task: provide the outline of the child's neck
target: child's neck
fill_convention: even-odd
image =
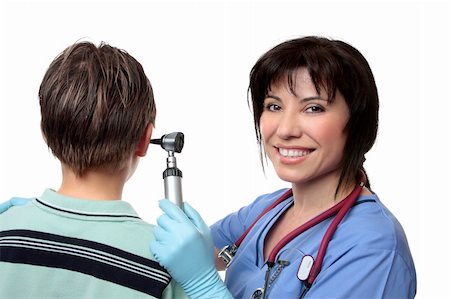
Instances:
[[[122,197],[122,193],[126,178],[125,176],[120,173],[114,174],[98,171],[88,171],[81,177],[77,176],[71,171],[63,168],[63,180],[61,186],[57,192],[62,195],[70,197],[95,200],[120,200]]]

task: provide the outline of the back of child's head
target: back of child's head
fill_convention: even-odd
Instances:
[[[77,175],[81,176],[89,169],[100,169],[113,170],[122,167],[124,163],[133,154],[140,139],[143,135],[148,124],[154,124],[156,111],[151,84],[139,62],[125,51],[102,43],[98,47],[89,42],[78,42],[64,50],[50,65],[42,81],[39,92],[39,97],[41,109],[41,129],[48,145],[54,155],[64,164],[71,168]]]

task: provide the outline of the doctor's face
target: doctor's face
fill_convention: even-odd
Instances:
[[[299,68],[294,76],[293,93],[289,87],[286,79],[272,85],[264,101],[264,109],[260,119],[260,127],[265,151],[274,166],[275,171],[281,179],[296,184],[310,183],[321,178],[329,178],[338,180],[340,173],[340,163],[343,157],[343,152],[346,141],[346,134],[344,130],[350,116],[349,108],[340,92],[336,90],[336,96],[333,102],[328,101],[326,89],[322,88],[319,95],[306,68]]]

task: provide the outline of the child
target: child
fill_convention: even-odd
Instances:
[[[185,294],[148,250],[148,244],[153,238],[153,226],[140,219],[131,205],[122,200],[122,192],[126,182],[134,172],[141,157],[145,156],[151,136],[156,114],[152,87],[140,63],[125,51],[103,43],[97,47],[89,42],[78,42],[64,50],[50,65],[42,81],[39,92],[41,111],[41,128],[45,141],[52,152],[61,162],[62,182],[58,190],[48,189],[28,204],[12,207],[0,215],[0,298],[186,298]],[[23,203],[23,199],[15,199],[16,202]]]

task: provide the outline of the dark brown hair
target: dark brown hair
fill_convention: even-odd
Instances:
[[[53,60],[45,74],[39,89],[39,98],[41,109],[41,129],[48,145],[54,155],[63,163],[69,166],[76,174],[81,176],[88,169],[96,169],[105,168],[111,170],[122,167],[124,162],[134,151],[147,125],[155,121],[156,109],[151,85],[140,63],[125,51],[102,43],[98,47],[89,42],[79,42],[67,48]]]
[[[343,96],[350,110],[350,118],[345,128],[347,135],[343,159],[341,163],[342,171],[336,191],[336,195],[341,185],[353,184],[360,169],[364,171],[363,164],[365,160],[364,154],[369,151],[373,145],[377,136],[379,103],[377,89],[373,75],[368,63],[361,53],[350,45],[342,41],[313,36],[309,36],[286,41],[276,46],[261,56],[252,69],[250,75],[249,93],[253,110],[255,127],[257,140],[260,146],[261,156],[263,151],[261,141],[260,120],[263,109],[263,102],[272,84],[287,77],[289,87],[293,91],[294,78],[296,70],[301,67],[306,67],[318,93],[322,87],[326,90],[329,100],[333,102],[337,89]],[[366,185],[370,188],[368,181]]]

